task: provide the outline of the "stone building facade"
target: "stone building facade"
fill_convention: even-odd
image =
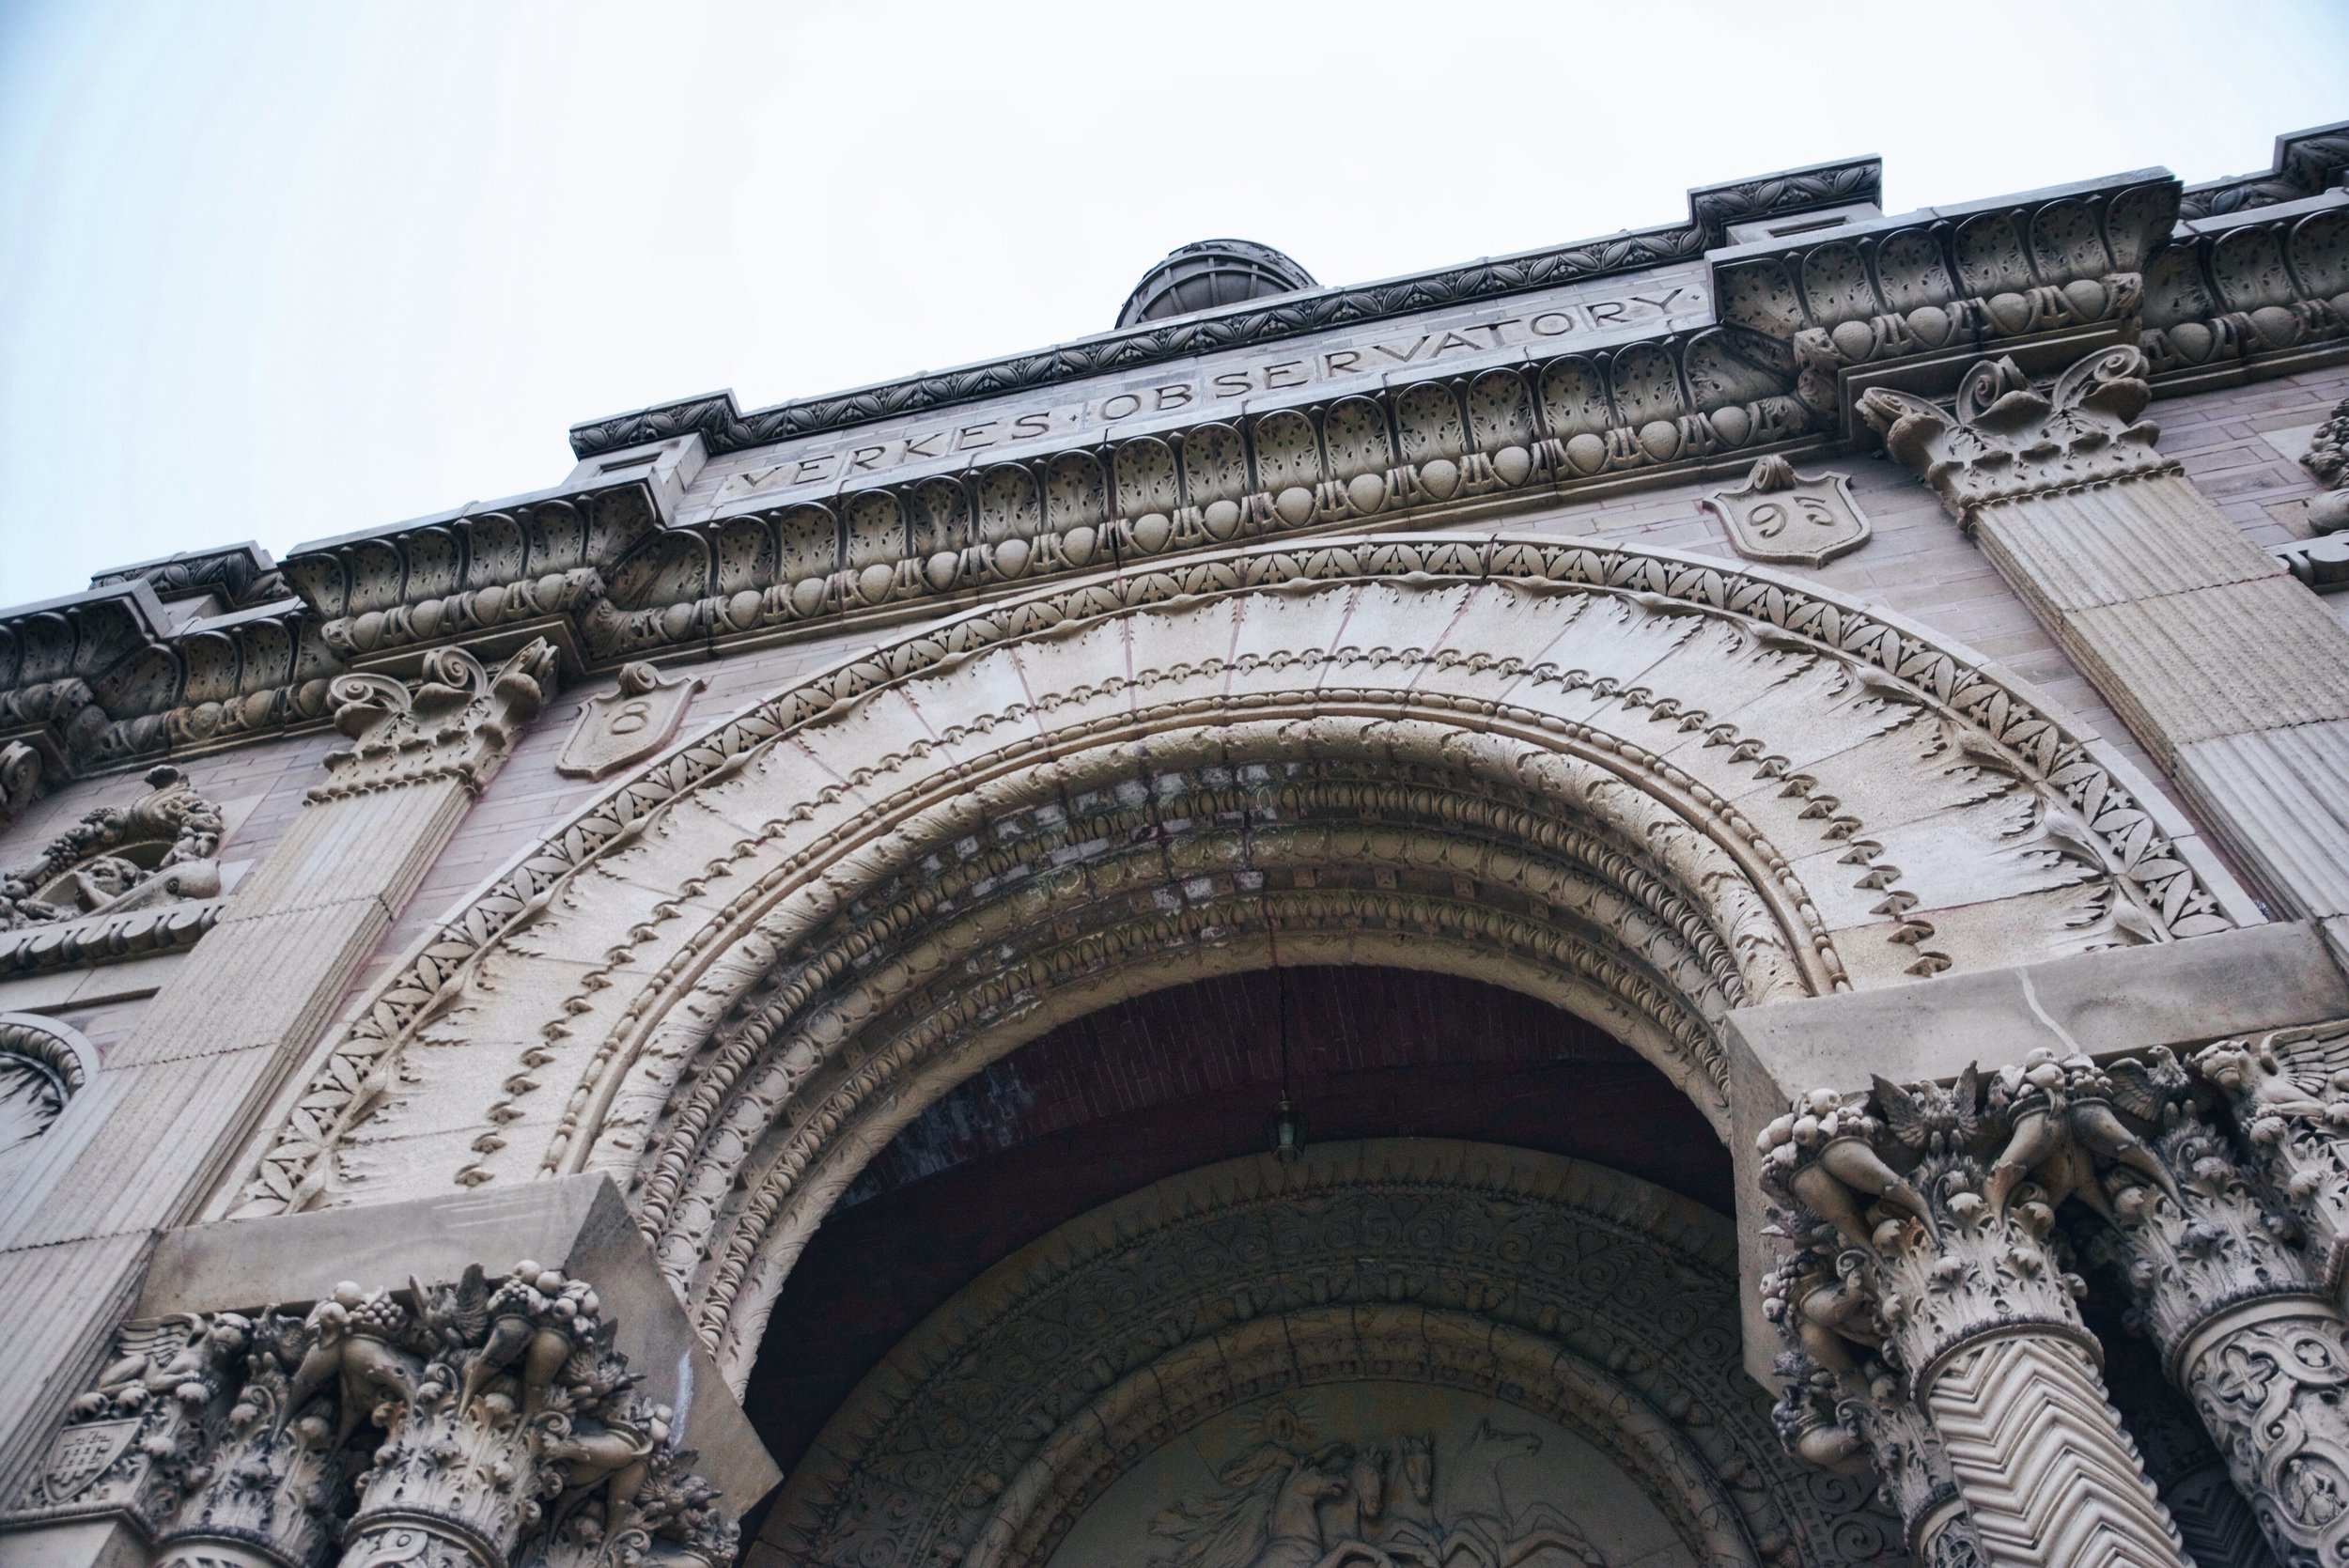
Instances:
[[[1695,190],[1680,223],[1359,287],[1326,287],[1265,246],[1209,241],[1153,268],[1108,334],[764,411],[701,397],[574,427],[575,469],[552,488],[272,554],[247,543],[129,567],[0,619],[0,1561],[73,1568],[630,1568],[637,1564],[1198,1568],[2320,1564],[2349,1552],[2349,123],[2284,136],[2270,172],[2188,188],[2162,170],[1888,216],[1872,160]]]

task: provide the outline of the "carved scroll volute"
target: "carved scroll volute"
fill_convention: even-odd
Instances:
[[[559,660],[544,638],[528,643],[491,673],[462,648],[441,648],[427,655],[414,689],[377,674],[341,675],[330,687],[336,727],[355,743],[325,756],[330,782],[308,792],[313,803],[437,780],[455,780],[474,793],[484,786],[525,726],[537,717],[554,690]]]
[[[2178,470],[2155,449],[2157,427],[2138,419],[2151,396],[2149,364],[2140,350],[2125,346],[2090,355],[2065,370],[2046,392],[2041,392],[2011,359],[1985,360],[1969,371],[1959,390],[1954,411],[1888,387],[1870,388],[1859,396],[1857,408],[1893,458],[1924,480],[1954,518],[1970,530],[1976,507],[2070,487]]]

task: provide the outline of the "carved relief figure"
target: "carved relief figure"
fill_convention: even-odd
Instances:
[[[1439,1467],[1437,1433],[1407,1432],[1393,1445],[1319,1440],[1324,1423],[1284,1398],[1271,1404],[1249,1423],[1253,1444],[1216,1471],[1218,1488],[1179,1498],[1151,1523],[1151,1534],[1165,1545],[1150,1558],[1151,1568],[1506,1568],[1537,1560],[1559,1567],[1603,1568],[1608,1559],[1557,1503],[1540,1495],[1541,1479],[1528,1463],[1543,1452],[1543,1436],[1488,1414],[1450,1444]]]
[[[196,793],[179,768],[163,765],[147,774],[149,792],[127,807],[99,807],[52,841],[36,860],[0,877],[0,929],[13,929],[100,912],[124,910],[171,899],[211,897],[222,889],[216,857],[224,826],[221,809]]]

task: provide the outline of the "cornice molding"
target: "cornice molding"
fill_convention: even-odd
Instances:
[[[2179,223],[2180,186],[2159,170],[1712,251],[1719,325],[1285,407],[1115,441],[1075,442],[1035,456],[677,524],[678,507],[708,451],[1123,367],[1126,353],[1179,355],[1339,321],[1409,312],[1500,292],[1697,256],[1740,223],[1874,197],[1877,165],[1864,159],[1694,192],[1687,226],[1172,322],[1013,361],[741,416],[723,398],[723,428],[680,404],[596,425],[592,447],[661,440],[590,462],[555,489],[296,548],[279,568],[253,546],[193,552],[105,573],[91,591],[0,613],[0,741],[15,802],[68,778],[325,724],[333,679],[362,671],[409,676],[434,649],[460,646],[491,662],[543,636],[568,674],[957,607],[1066,576],[1266,537],[1508,516],[1592,490],[1742,471],[1766,452],[1808,456],[1868,438],[1856,403],[1871,384],[1941,396],[1985,351],[2038,361],[2135,341],[2146,354],[2155,395],[2291,370],[2349,349],[2349,195],[2337,191]],[[2288,137],[2291,169],[2309,169],[2337,127]],[[190,618],[185,605],[202,594],[235,607]]]
[[[2349,173],[2349,120],[2279,135],[2272,168],[2256,174],[2224,178],[2186,188],[2182,206],[2183,215],[2190,219],[2212,217],[2314,195],[2341,183],[2344,173]]]
[[[1358,287],[1322,289],[1259,305],[1205,313],[1160,324],[745,412],[728,390],[579,424],[570,430],[571,448],[580,458],[697,433],[713,454],[746,449],[869,422],[1337,328],[1696,258],[1725,241],[1730,225],[1880,199],[1881,160],[1861,157],[1689,191],[1687,221]]]

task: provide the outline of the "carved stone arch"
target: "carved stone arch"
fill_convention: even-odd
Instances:
[[[1644,1184],[1587,1163],[1496,1146],[1427,1139],[1312,1145],[1293,1166],[1258,1156],[1166,1179],[1074,1219],[992,1269],[926,1320],[850,1395],[786,1483],[761,1538],[786,1560],[1039,1568],[1098,1541],[1103,1523],[1142,1535],[1154,1510],[1132,1500],[1167,1490],[1168,1454],[1205,1445],[1206,1475],[1232,1458],[1219,1444],[1293,1443],[1299,1452],[1393,1443],[1397,1433],[1363,1429],[1387,1405],[1410,1422],[1466,1394],[1501,1428],[1550,1422],[1617,1509],[1545,1514],[1547,1527],[1599,1548],[1602,1557],[1753,1568],[1767,1560],[1842,1565],[1900,1555],[1899,1525],[1871,1502],[1869,1483],[1817,1472],[1782,1453],[1764,1399],[1737,1364],[1733,1240],[1727,1220]],[[1466,1467],[1463,1449],[1434,1434],[1431,1536],[1451,1527],[1446,1465]],[[1653,1520],[1666,1539],[1626,1551],[1632,1519]],[[1330,1523],[1315,1555],[1337,1555],[1346,1525]],[[1494,1522],[1504,1538],[1524,1529],[1523,1517]]]
[[[2232,920],[2136,794],[2136,783],[1992,670],[1906,625],[1763,572],[1683,555],[1529,539],[1386,536],[1243,550],[1055,590],[926,628],[802,680],[630,776],[467,899],[386,978],[291,1094],[231,1207],[250,1213],[418,1195],[603,1166],[636,1177],[640,1218],[730,1374],[742,1376],[790,1255],[863,1158],[928,1098],[1061,1017],[1158,986],[1267,962],[1273,936],[1296,962],[1396,962],[1482,974],[1589,1016],[1669,1072],[1722,1124],[1716,1022],[1726,1006],[2220,929]]]
[[[0,1012],[0,1169],[11,1153],[47,1131],[71,1098],[98,1070],[98,1058],[89,1041],[71,1027],[36,1014]]]

